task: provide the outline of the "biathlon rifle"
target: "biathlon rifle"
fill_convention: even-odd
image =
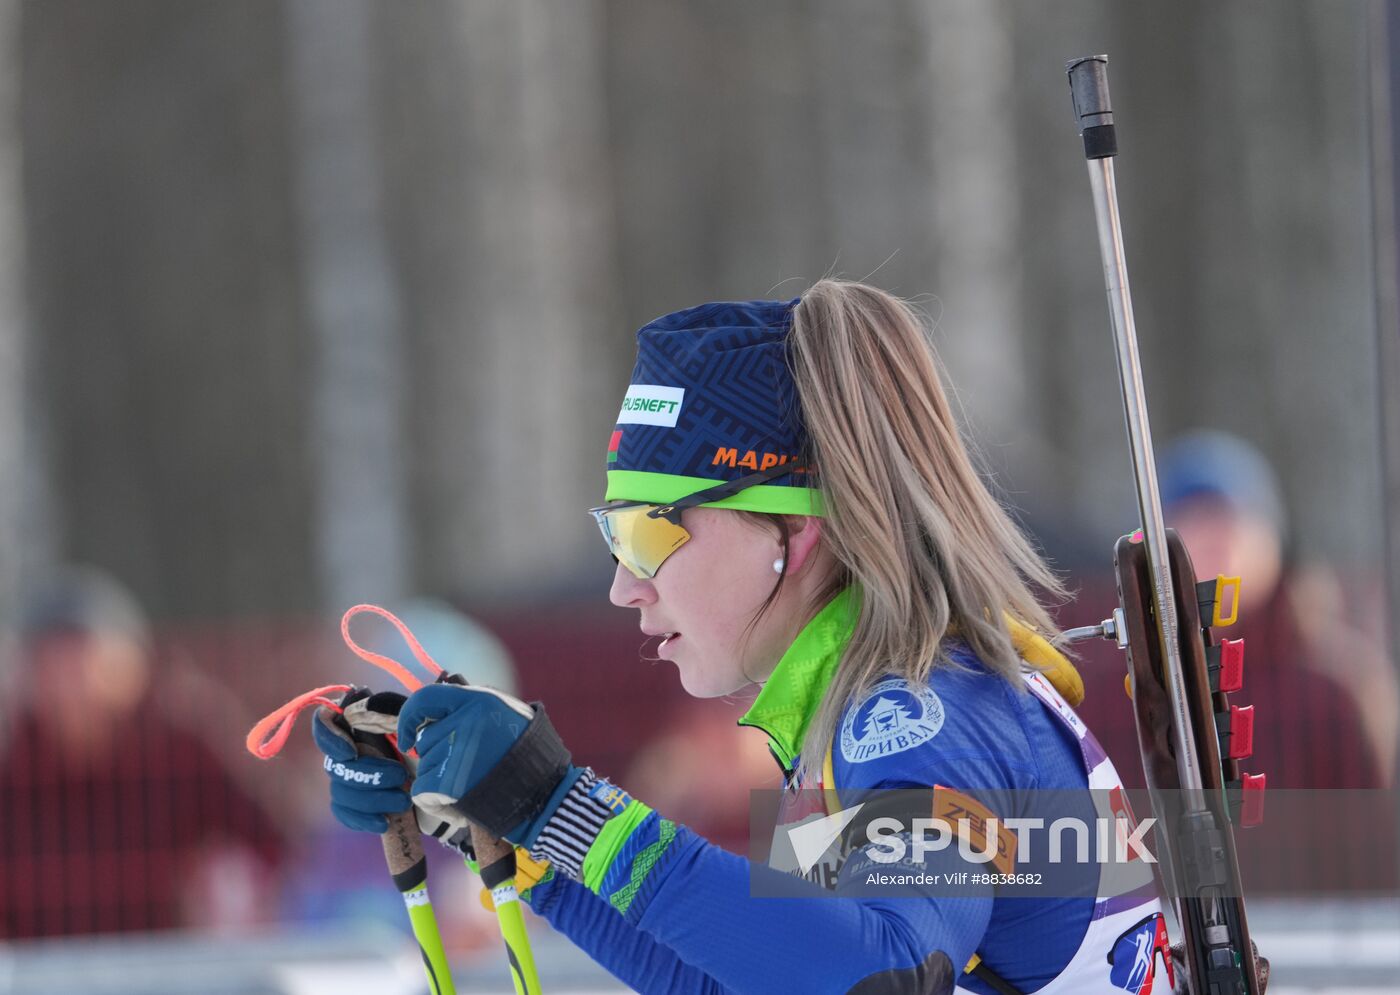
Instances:
[[[1107,56],[1099,55],[1072,60],[1067,67],[1075,114],[1088,165],[1141,521],[1141,530],[1117,540],[1114,555],[1119,607],[1104,623],[1066,632],[1070,640],[1099,636],[1112,639],[1128,654],[1127,688],[1133,704],[1144,772],[1156,822],[1160,888],[1175,910],[1181,939],[1186,988],[1195,995],[1262,995],[1261,972],[1252,951],[1233,827],[1252,825],[1262,817],[1264,775],[1241,775],[1238,761],[1251,753],[1253,710],[1229,705],[1228,694],[1242,686],[1243,641],[1217,643],[1211,629],[1232,623],[1238,607],[1239,578],[1218,577],[1199,584],[1182,539],[1164,525],[1118,210],[1114,166],[1117,144],[1107,80]],[[1222,611],[1228,596],[1233,607]]]

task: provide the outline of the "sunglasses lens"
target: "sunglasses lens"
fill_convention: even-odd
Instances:
[[[611,509],[596,509],[594,515],[613,556],[634,575],[644,579],[654,577],[663,562],[691,537],[684,528],[661,517],[652,517],[647,514],[655,505],[635,505]]]

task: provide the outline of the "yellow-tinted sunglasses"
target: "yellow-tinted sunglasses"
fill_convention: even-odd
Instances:
[[[589,510],[600,530],[615,560],[640,580],[653,578],[667,558],[691,538],[681,521],[682,510],[722,500],[750,487],[794,472],[795,468],[791,463],[775,467],[687,495],[670,504],[662,505],[640,502],[618,501]]]

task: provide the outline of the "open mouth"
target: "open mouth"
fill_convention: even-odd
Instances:
[[[669,646],[674,645],[681,637],[680,632],[668,632],[662,634],[662,640],[658,647],[658,652],[665,649]]]

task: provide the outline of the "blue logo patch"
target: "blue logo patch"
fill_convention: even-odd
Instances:
[[[1118,937],[1108,957],[1110,968],[1110,982],[1116,987],[1138,995],[1150,995],[1155,977],[1155,957],[1160,952],[1171,982],[1170,949],[1164,917],[1159,912],[1131,927]]]
[[[840,731],[841,753],[847,762],[860,763],[904,752],[931,740],[942,728],[945,717],[944,708],[936,693],[927,686],[911,687],[906,680],[892,678],[876,683],[860,702],[846,713]]]
[[[596,801],[604,805],[615,815],[621,814],[632,800],[630,795],[622,789],[600,778],[589,791],[589,796]]]

